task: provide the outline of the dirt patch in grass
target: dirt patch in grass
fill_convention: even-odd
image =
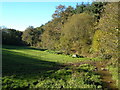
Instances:
[[[112,76],[108,69],[106,69],[108,61],[96,61],[86,60],[88,61],[83,61],[76,63],[69,63],[64,65],[67,66],[73,66],[71,65],[76,66],[78,66],[84,64],[88,64],[92,65],[96,67],[94,71],[95,72],[101,75],[101,77],[103,89],[117,90],[119,89],[116,87],[116,81],[112,79]]]

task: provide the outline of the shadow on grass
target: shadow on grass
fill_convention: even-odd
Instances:
[[[48,49],[42,49],[30,47],[26,49],[38,50],[42,51],[46,51]]]
[[[3,55],[2,60],[2,67],[3,71],[2,69],[3,76],[15,75],[22,76],[37,76],[37,75],[45,77],[45,75],[48,71],[52,71],[54,72],[59,69],[61,65],[59,63],[53,62],[45,61],[39,58],[39,59],[20,53],[12,52],[14,51],[3,50],[2,57]]]
[[[35,50],[44,51],[48,49],[42,49],[31,47],[27,46],[29,47],[25,46],[24,47],[22,46],[12,46],[8,45],[10,46],[6,45],[1,46],[6,49],[17,49],[15,50],[20,49],[28,49]]]

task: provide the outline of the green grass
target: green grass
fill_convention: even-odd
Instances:
[[[30,48],[24,47],[26,48],[22,47],[13,47],[13,45],[11,49],[9,46],[4,46],[7,47],[7,50],[6,48],[5,49],[3,45],[3,50],[6,51],[4,50],[9,51],[15,53],[17,53],[22,56],[25,56],[36,59],[40,59],[41,61],[41,59],[45,61],[47,61],[60,63],[64,64],[63,63],[78,62],[81,60],[89,60],[89,58],[72,58],[71,56],[65,55],[61,55],[50,53],[46,51],[41,51],[40,49]]]
[[[118,87],[119,86],[118,83],[119,78],[118,73],[118,67],[113,66],[111,65],[110,65],[107,67],[112,75],[112,79],[116,81],[116,86]]]
[[[3,75],[2,79],[3,83],[2,82],[3,87],[1,88],[10,89],[15,88],[19,89],[32,88],[102,88],[101,83],[100,76],[94,72],[93,73],[94,68],[95,67],[87,64],[86,64],[79,66],[64,66],[64,64],[70,63],[74,63],[79,62],[85,60],[89,60],[89,58],[72,58],[71,56],[54,54],[55,53],[50,53],[46,51],[43,49],[38,49],[30,47],[26,47],[10,46],[3,46],[2,51],[3,59],[2,63]]]

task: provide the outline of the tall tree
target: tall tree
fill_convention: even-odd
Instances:
[[[32,26],[30,26],[27,28],[26,29],[23,33],[22,38],[22,40],[26,42],[28,45],[34,46],[38,45],[36,44],[41,41],[40,35],[42,34],[44,30],[41,28],[37,28],[37,29]]]
[[[57,5],[55,12],[52,16],[53,18],[57,18],[62,17],[62,15],[65,9],[65,6],[63,5],[59,5],[58,7]]]
[[[93,29],[94,17],[91,16],[86,13],[81,13],[83,14],[77,14],[72,16],[70,20],[65,24],[62,30],[61,41],[61,49],[65,51],[67,53],[68,53],[72,50],[76,51],[78,54],[87,53],[89,49],[88,49],[90,45],[91,45],[91,42],[94,31]],[[87,47],[88,45],[88,48]]]
[[[118,57],[118,37],[119,29],[118,24],[120,24],[120,22],[118,20],[118,14],[119,16],[118,12],[119,8],[118,10],[118,3],[110,3],[106,5],[104,13],[103,13],[98,25],[98,29],[95,34],[93,44],[93,50],[96,52],[98,52],[102,54],[103,55],[109,56],[111,55],[114,60],[115,61]],[[94,46],[99,45],[96,47]]]
[[[23,45],[24,44],[22,40],[22,32],[20,31],[18,31],[14,29],[13,29],[4,28],[0,30],[2,30],[2,42],[3,44],[12,45]]]

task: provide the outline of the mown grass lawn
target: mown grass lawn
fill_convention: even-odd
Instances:
[[[41,49],[37,49],[29,47],[8,46],[3,46],[2,51],[3,58],[2,65],[3,77],[2,79],[3,83],[3,88],[16,88],[20,89],[31,88],[102,88],[101,83],[100,75],[97,74],[93,71],[95,67],[87,64],[85,64],[78,66],[66,66],[63,64],[71,63],[75,63],[80,62],[85,60],[89,60],[89,58],[73,58],[70,56],[65,55],[61,55],[50,53],[45,50]]]

